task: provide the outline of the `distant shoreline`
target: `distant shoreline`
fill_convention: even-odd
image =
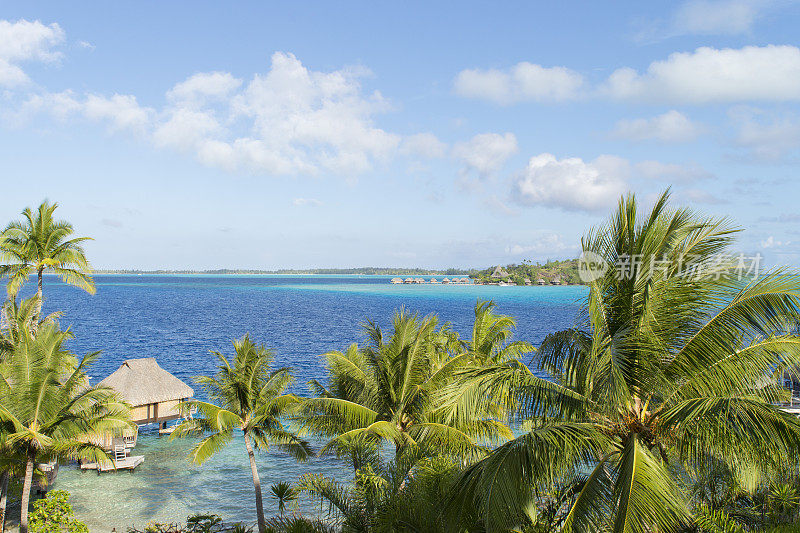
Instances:
[[[223,275],[371,275],[394,276],[466,276],[479,271],[474,269],[454,269],[440,270],[373,268],[359,268],[357,269],[321,269],[293,270],[289,269],[271,270],[230,270],[226,269],[210,270],[123,270],[97,269],[92,272],[96,275]]]

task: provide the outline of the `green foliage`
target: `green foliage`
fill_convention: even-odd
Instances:
[[[177,427],[170,438],[177,438],[189,435],[199,435],[203,437],[193,449],[189,458],[197,464],[202,464],[232,439],[235,429],[249,435],[256,449],[267,449],[271,444],[290,453],[301,461],[310,456],[309,444],[284,428],[281,419],[294,411],[301,401],[295,395],[284,393],[293,380],[290,368],[271,369],[274,355],[264,346],[255,344],[246,336],[234,342],[235,356],[231,362],[222,353],[214,352],[220,364],[215,376],[201,376],[196,379],[212,402],[191,400],[182,405],[183,409],[197,409],[197,414]]]
[[[431,454],[475,455],[483,453],[485,444],[506,440],[512,436],[510,430],[496,419],[497,411],[493,406],[473,410],[457,421],[438,403],[438,394],[460,371],[482,362],[519,355],[533,349],[527,343],[510,343],[513,320],[492,313],[493,304],[479,302],[476,311],[475,337],[471,343],[463,343],[447,324],[439,326],[436,316],[423,317],[401,310],[393,317],[391,330],[388,335],[372,321],[365,323],[365,331],[368,342],[361,346],[353,344],[346,350],[326,353],[329,378],[327,386],[312,380],[311,385],[316,397],[303,402],[298,422],[304,432],[316,434],[330,439],[322,451],[348,457],[358,469],[358,447],[376,446],[382,440],[392,444],[398,453],[409,446],[417,446]]]
[[[24,473],[20,521],[23,533],[28,521],[28,498],[36,464],[52,460],[81,459],[99,461],[109,458],[101,447],[86,441],[86,435],[123,430],[130,425],[130,408],[110,389],[98,386],[89,386],[85,371],[99,354],[87,354],[80,360],[64,348],[71,335],[68,331],[61,331],[55,322],[42,322],[34,333],[28,330],[16,340],[13,349],[0,366],[0,373],[4,379],[0,380],[0,449],[4,450],[3,457],[12,459],[11,468]]]
[[[57,274],[66,283],[76,286],[93,294],[95,289],[91,275],[91,269],[81,244],[89,239],[85,237],[72,237],[74,230],[70,223],[53,219],[53,215],[58,205],[44,201],[35,212],[28,207],[22,212],[23,220],[11,222],[0,235],[0,278],[8,277],[8,291],[10,295],[16,295],[19,289],[32,273],[37,273],[41,282],[41,272],[48,271]]]
[[[563,285],[583,284],[584,282],[580,279],[577,258],[567,260],[549,260],[545,263],[525,261],[521,264],[510,264],[503,266],[503,270],[509,275],[502,279],[492,278],[495,267],[491,267],[487,269],[470,273],[470,277],[478,283],[496,283],[500,281],[509,282],[518,285],[525,285],[526,278],[535,286],[540,278],[548,285],[557,280]]]
[[[88,528],[84,523],[74,517],[74,513],[71,505],[68,501],[69,492],[57,490],[49,492],[45,498],[36,501],[33,505],[33,509],[29,517],[30,533],[88,533]]]
[[[261,487],[253,450],[266,450],[272,445],[289,453],[299,461],[305,461],[311,454],[310,444],[283,426],[283,419],[292,414],[300,403],[299,397],[285,392],[294,379],[289,368],[272,369],[273,355],[265,346],[254,344],[247,335],[242,339],[234,341],[235,356],[231,362],[220,352],[213,352],[219,361],[218,372],[213,376],[201,376],[196,379],[206,393],[210,402],[191,400],[182,405],[182,409],[196,409],[197,415],[180,424],[173,433],[171,439],[198,434],[201,438],[190,454],[190,460],[197,464],[202,464],[231,441],[236,430],[243,434],[245,446],[249,457],[255,491],[256,507],[260,531],[266,527],[263,509]]]
[[[277,501],[280,514],[284,513],[287,505],[297,501],[299,493],[297,489],[290,484],[282,481],[272,485],[271,488],[272,497]]]
[[[270,519],[267,523],[265,533],[337,533],[337,529],[330,525],[323,522],[323,521],[302,516],[281,516]]]
[[[127,533],[251,533],[253,528],[240,522],[228,524],[225,524],[220,516],[213,514],[202,513],[188,516],[185,525],[173,523],[163,523],[153,522],[149,523],[142,529],[131,527],[127,529]]]
[[[321,510],[327,509],[326,520],[341,531],[356,532],[374,531],[379,532],[410,531],[445,532],[449,523],[453,526],[469,522],[473,525],[477,524],[477,517],[466,510],[454,521],[447,520],[441,513],[441,503],[449,491],[460,468],[460,462],[443,457],[424,458],[418,448],[412,447],[403,450],[393,461],[386,463],[377,451],[365,455],[363,462],[356,472],[352,483],[346,484],[315,474],[307,474],[301,477],[299,487],[313,500],[319,501]]]
[[[800,421],[772,404],[779,398],[776,371],[800,365],[800,339],[795,328],[800,319],[800,276],[783,271],[770,272],[756,280],[740,276],[722,254],[728,252],[735,232],[725,221],[703,218],[686,209],[668,210],[666,193],[643,217],[633,196],[621,200],[617,212],[602,226],[587,233],[582,248],[605,261],[606,274],[590,283],[577,327],[547,336],[532,369],[518,363],[474,370],[463,376],[465,382],[450,384],[449,400],[456,413],[504,398],[508,410],[527,420],[531,432],[503,445],[464,472],[450,506],[457,511],[474,506],[482,515],[486,529],[501,531],[518,525],[534,494],[546,492],[553,483],[581,472],[590,472],[562,524],[566,530],[632,532],[677,531],[690,526],[688,493],[681,489],[679,471],[695,478],[711,456],[717,458],[738,478],[751,471],[766,475],[796,464],[800,442]],[[619,276],[618,263],[632,257],[639,258],[629,276]],[[781,502],[794,501],[783,495]]]
[[[797,516],[798,507],[800,504],[800,498],[796,489],[791,483],[778,483],[770,489],[767,499],[767,506],[776,521],[780,523],[792,522]]]

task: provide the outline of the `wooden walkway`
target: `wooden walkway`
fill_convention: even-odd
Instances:
[[[84,463],[79,466],[83,470],[97,470],[100,472],[104,472],[127,469],[132,470],[144,462],[144,456],[130,456],[118,461],[114,460],[107,460],[100,463]]]

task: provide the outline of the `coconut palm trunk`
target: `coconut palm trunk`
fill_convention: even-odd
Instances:
[[[39,267],[37,274],[37,312],[35,318],[37,321],[41,316],[42,311],[43,293],[43,267]]]
[[[260,533],[264,533],[266,530],[266,523],[263,508],[263,503],[261,486],[254,453],[248,433],[244,432],[244,440],[249,459],[255,492],[256,508]]]
[[[10,476],[9,472],[7,471],[0,474],[0,533],[4,533],[5,529],[5,523],[7,502],[8,488]]]
[[[20,533],[28,533],[28,511],[30,495],[35,462],[35,455],[33,452],[29,452],[27,461],[22,493],[21,498],[20,527],[19,529]]]

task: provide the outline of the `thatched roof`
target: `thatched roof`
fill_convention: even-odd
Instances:
[[[509,274],[501,267],[503,266],[498,265],[493,272],[490,277],[493,278],[505,278],[509,276]]]
[[[128,359],[112,374],[100,382],[100,385],[108,386],[118,392],[122,398],[132,406],[137,406],[174,400],[186,399],[193,397],[193,389],[177,378],[159,366],[154,358]]]

